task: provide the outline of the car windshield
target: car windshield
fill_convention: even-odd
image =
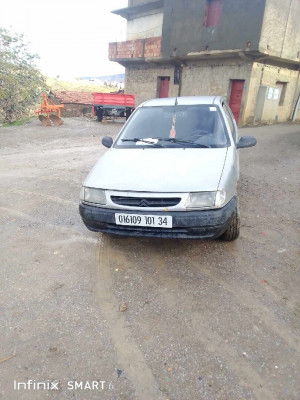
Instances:
[[[116,142],[115,147],[129,148],[148,147],[155,147],[159,148],[164,147],[199,147],[207,148],[226,147],[230,144],[222,115],[218,107],[214,105],[177,105],[175,106],[166,106],[144,107],[138,108],[125,126]]]

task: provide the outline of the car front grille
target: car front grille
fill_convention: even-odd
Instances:
[[[137,197],[129,197],[115,196],[111,196],[111,200],[116,204],[125,206],[134,207],[169,207],[174,206],[180,203],[181,199],[182,198],[171,198]]]

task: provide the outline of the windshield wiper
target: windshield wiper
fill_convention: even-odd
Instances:
[[[155,147],[164,147],[163,145],[156,143],[155,143],[151,141],[140,138],[134,138],[130,139],[121,139],[122,142],[141,142],[151,145]]]
[[[192,141],[184,140],[173,138],[161,138],[157,137],[152,139],[157,139],[159,141],[165,141],[173,143],[191,144],[192,144],[198,147],[205,148],[210,148],[210,146],[208,145],[202,144]]]

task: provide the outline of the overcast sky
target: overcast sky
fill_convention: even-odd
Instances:
[[[44,74],[52,77],[59,75],[63,78],[72,78],[82,76],[90,76],[109,75],[123,72],[123,68],[119,64],[108,61],[108,42],[126,40],[126,21],[121,17],[110,13],[110,11],[127,6],[127,0],[43,0],[7,0],[1,5],[0,16],[0,26],[17,33],[23,33],[31,44],[29,49],[40,56],[38,66]]]

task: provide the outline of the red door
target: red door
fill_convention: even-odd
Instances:
[[[219,25],[220,25],[222,12],[223,0],[210,0],[207,4],[204,26],[209,27],[215,27]]]
[[[159,98],[164,98],[169,96],[169,87],[170,77],[160,77],[159,80]]]
[[[244,85],[245,80],[232,80],[232,85],[230,98],[229,105],[236,121],[238,123],[239,118],[240,114],[242,97]]]

